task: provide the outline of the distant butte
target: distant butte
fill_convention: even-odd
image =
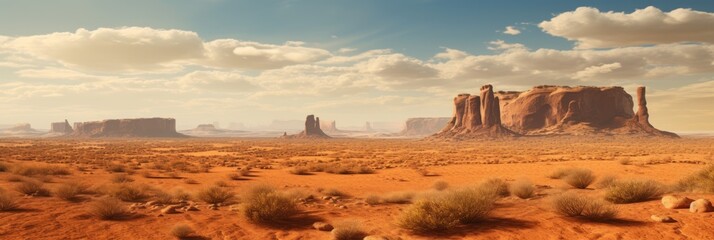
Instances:
[[[120,138],[143,137],[147,137],[151,138],[156,137],[168,138],[185,137],[188,136],[176,132],[176,121],[172,118],[139,118],[137,119],[116,119],[88,122],[74,123],[74,131],[67,136],[74,137],[88,137],[92,138],[101,137]]]
[[[481,87],[480,97],[466,93],[457,95],[454,99],[454,116],[441,132],[430,137],[434,139],[461,139],[526,135],[620,135],[678,137],[676,134],[656,129],[649,122],[649,114],[645,97],[645,87],[638,87],[637,92],[637,113],[633,112],[634,103],[632,97],[621,87],[600,87],[580,86],[576,87],[560,86],[537,86],[525,92],[506,91],[494,92],[491,85]]]
[[[326,134],[321,130],[320,121],[319,117],[316,118],[314,115],[307,115],[305,123],[305,130],[304,130],[297,134],[291,135],[284,134],[281,138],[292,139],[300,138],[307,139],[332,138]]]

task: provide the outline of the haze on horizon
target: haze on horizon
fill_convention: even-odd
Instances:
[[[74,122],[121,118],[152,117],[175,117],[180,129],[217,121],[226,126],[232,122],[254,126],[267,125],[274,120],[299,120],[310,114],[337,121],[338,126],[359,126],[366,122],[400,122],[411,117],[450,117],[453,95],[464,92],[475,93],[482,84],[493,84],[496,90],[525,90],[537,85],[565,85],[622,86],[633,96],[636,86],[647,86],[650,121],[664,131],[714,132],[714,31],[714,3],[702,1],[630,1],[619,3],[574,1],[549,3],[526,1],[501,3],[496,1],[327,1],[235,1],[213,0],[173,1],[41,1],[0,1],[0,124],[31,123],[35,129],[48,129],[50,122],[67,120]]]

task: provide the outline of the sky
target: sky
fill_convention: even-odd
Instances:
[[[481,85],[493,83],[495,90],[526,90],[536,85],[562,85],[623,86],[632,95],[636,86],[647,86],[651,122],[660,129],[683,132],[714,132],[714,22],[714,1],[540,1],[372,0],[350,1],[328,0],[236,1],[218,0],[92,1],[0,1],[0,124],[31,123],[35,129],[48,129],[50,123],[67,119],[72,122],[141,117],[176,117],[179,129],[191,128],[202,123],[242,123],[247,126],[267,125],[274,120],[299,120],[310,114],[337,121],[337,126],[360,126],[367,122],[401,122],[410,117],[443,117],[451,115],[453,95],[465,92],[477,92]]]

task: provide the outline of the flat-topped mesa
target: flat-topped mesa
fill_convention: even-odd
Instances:
[[[336,121],[332,120],[333,121],[325,121],[323,120],[320,125],[321,130],[323,130],[323,132],[338,132],[341,131],[336,128]]]
[[[50,133],[63,134],[71,134],[73,131],[73,129],[69,123],[68,120],[64,119],[66,120],[63,122],[55,122],[51,123],[51,126]]]
[[[291,135],[287,135],[285,132],[280,138],[286,138],[290,139],[295,138],[331,138],[321,130],[319,117],[316,118],[314,115],[307,115],[305,123],[305,130],[304,130],[297,134]]]
[[[74,131],[68,136],[77,137],[114,137],[118,138],[133,137],[163,137],[167,138],[186,137],[185,135],[176,132],[176,121],[172,118],[141,118],[137,119],[115,119],[99,121],[76,123],[74,125]]]
[[[432,136],[432,138],[441,139],[445,138],[450,139],[462,139],[488,137],[514,136],[518,135],[502,126],[501,125],[499,98],[495,96],[492,85],[483,85],[480,90],[480,96],[465,93],[457,95],[454,99],[454,114],[452,118],[440,132]]]
[[[448,117],[421,117],[419,118],[408,118],[405,123],[403,128],[399,135],[404,136],[408,136],[412,137],[419,136],[428,136],[440,132],[445,125],[449,125],[454,118]]]

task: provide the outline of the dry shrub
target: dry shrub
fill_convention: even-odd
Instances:
[[[714,193],[714,165],[711,165],[679,181],[676,186],[676,189],[680,191],[699,192],[710,193]]]
[[[620,159],[618,162],[622,165],[630,165],[632,163],[630,159],[628,158],[622,158],[624,159]]]
[[[49,175],[70,175],[71,173],[69,169],[63,166],[59,165],[50,164],[32,163],[26,164],[15,164],[12,168],[12,173],[24,176]]]
[[[612,175],[606,175],[601,177],[600,176],[598,183],[596,184],[597,186],[597,188],[602,189],[610,187],[617,179],[617,177]]]
[[[43,183],[32,179],[26,179],[26,180],[17,185],[16,190],[24,194],[34,196],[47,196],[51,195],[49,190],[45,188]]]
[[[535,193],[535,187],[530,180],[525,179],[521,179],[511,184],[510,188],[510,192],[514,195],[522,199],[527,199],[533,197]]]
[[[508,183],[504,180],[499,178],[491,178],[484,181],[486,182],[481,183],[480,188],[486,190],[492,191],[493,192],[498,196],[502,197],[506,197],[510,195]]]
[[[439,192],[432,196],[418,200],[413,204],[405,209],[399,219],[399,225],[404,228],[417,232],[435,232],[449,230],[461,224],[468,224],[475,223],[486,218],[493,207],[495,202],[498,197],[498,191],[491,186],[482,186],[469,188]]]
[[[177,224],[172,227],[171,231],[171,235],[179,239],[186,239],[190,237],[196,232],[188,225],[186,224]]]
[[[153,197],[156,202],[163,204],[171,204],[175,202],[174,196],[173,195],[161,190],[154,190],[153,193]]]
[[[301,166],[297,166],[289,170],[290,173],[296,175],[309,175],[310,173],[308,168],[306,167]]]
[[[571,169],[561,168],[559,168],[555,170],[548,175],[548,178],[555,179],[560,179],[568,175]]]
[[[570,185],[576,188],[580,189],[584,189],[594,182],[595,178],[591,170],[587,169],[579,168],[575,168],[570,170],[568,174],[564,177],[564,181]]]
[[[564,216],[571,217],[581,217],[593,221],[605,221],[613,219],[617,214],[617,209],[610,204],[601,200],[593,199],[591,198],[570,193],[565,193],[554,198],[552,204],[557,213]]]
[[[376,205],[381,203],[381,197],[380,197],[377,195],[371,194],[373,195],[368,195],[365,199],[365,203],[369,204],[370,205]]]
[[[116,184],[108,186],[106,190],[108,195],[112,196],[119,199],[123,201],[132,202],[136,202],[143,201],[150,197],[150,193],[151,189],[147,185],[143,185],[127,183],[122,183],[120,184]]]
[[[242,175],[239,173],[229,173],[228,176],[229,179],[234,180],[240,180],[242,179]]]
[[[605,199],[614,203],[629,203],[646,201],[658,197],[662,194],[662,185],[656,181],[650,180],[620,180],[615,182],[607,189]]]
[[[344,164],[333,163],[329,164],[320,166],[318,165],[314,167],[314,171],[310,169],[311,171],[315,172],[320,172],[317,170],[322,170],[327,173],[338,174],[371,174],[376,171],[370,167],[352,163]]]
[[[433,189],[440,191],[442,191],[448,188],[449,186],[449,184],[447,182],[443,181],[436,181],[432,186]]]
[[[106,168],[107,171],[115,173],[122,173],[127,171],[126,166],[125,166],[121,164],[111,163],[113,164],[109,164]]]
[[[288,219],[296,215],[299,211],[297,204],[295,200],[282,193],[277,191],[274,187],[267,185],[256,185],[251,187],[242,199],[242,208],[244,216],[251,221],[259,223],[273,223],[280,220]]]
[[[210,186],[212,187],[205,188],[201,190],[196,194],[196,198],[210,204],[215,204],[224,203],[234,198],[235,194],[233,192],[226,188],[218,186]]]
[[[177,188],[173,190],[172,195],[173,199],[177,201],[187,201],[191,199],[191,195],[183,189],[181,188]]]
[[[97,216],[101,219],[108,220],[113,220],[122,218],[128,215],[129,212],[122,202],[118,198],[108,197],[107,198],[103,198],[93,203],[91,207],[91,213],[96,216]]]
[[[78,199],[78,195],[81,194],[86,193],[86,192],[89,187],[86,185],[82,183],[78,182],[67,182],[62,184],[55,189],[55,196],[56,196],[64,200],[71,201],[75,201]]]
[[[365,238],[368,234],[366,230],[362,227],[360,223],[356,221],[342,221],[344,222],[337,223],[332,231],[333,239],[338,240],[361,240]]]
[[[318,191],[328,196],[345,196],[347,195],[343,192],[337,189],[333,188],[329,188],[329,189]]]
[[[183,181],[184,183],[189,184],[198,184],[199,182],[193,179],[187,178],[186,177]]]
[[[2,189],[0,189],[0,211],[9,211],[14,210],[18,208],[17,199],[17,198],[13,196],[8,192]]]
[[[124,183],[133,182],[134,180],[125,173],[121,173],[119,174],[113,174],[111,178],[111,182],[116,183]]]
[[[381,197],[381,202],[388,203],[397,204],[401,204],[410,203],[415,196],[415,192],[402,191],[398,191],[400,192],[391,192],[386,194]]]

